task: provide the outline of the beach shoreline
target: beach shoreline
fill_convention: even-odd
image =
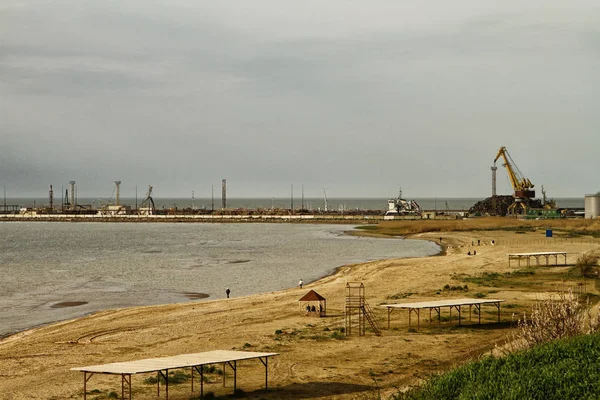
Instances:
[[[74,317],[59,318],[51,321],[30,325],[10,332],[0,333],[0,341],[14,335],[17,335],[29,330],[34,330],[45,326],[94,315],[99,312],[113,310],[120,310],[130,308],[152,306],[163,306],[173,304],[182,304],[196,300],[202,300],[206,301],[213,300],[222,300],[219,298],[212,298],[208,293],[201,293],[181,292],[188,299],[180,301],[155,304],[144,304],[121,307],[107,307],[86,312]],[[71,296],[66,296],[64,300],[58,300],[49,305],[49,309],[63,309],[68,308],[75,309],[80,306],[88,304],[90,299],[82,296],[76,296],[77,301],[67,300]],[[337,273],[346,265],[342,264],[327,270],[312,279],[305,279],[306,284],[310,284]],[[352,229],[342,231],[342,235],[347,236],[353,236],[376,237],[373,235],[369,235],[367,232],[356,229],[359,225],[353,225]],[[377,238],[388,239],[396,239],[400,240],[400,238],[381,235]],[[272,291],[267,289],[265,292],[257,292],[251,294],[260,294]]]
[[[409,331],[407,314],[398,312],[392,314],[390,330],[386,327],[387,311],[377,306],[391,302],[414,301],[439,297],[471,296],[491,289],[469,284],[469,292],[438,291],[446,285],[457,285],[462,274],[511,271],[506,262],[506,252],[559,245],[573,257],[597,246],[598,241],[540,241],[540,233],[466,231],[442,233],[446,256],[384,260],[341,266],[333,273],[306,285],[303,289],[295,288],[228,299],[220,299],[102,311],[88,316],[41,327],[0,340],[0,368],[4,376],[0,383],[0,400],[16,399],[81,398],[81,376],[68,370],[73,367],[222,349],[277,352],[281,355],[269,362],[270,393],[262,392],[260,383],[249,376],[241,382],[248,398],[283,399],[302,398],[349,399],[375,391],[373,379],[382,393],[392,393],[395,387],[404,387],[417,383],[427,374],[446,369],[491,350],[506,339],[510,325],[510,316],[503,314],[501,325],[494,322],[495,315],[481,315],[485,320],[481,327],[466,323],[460,329],[451,321],[445,322],[439,331],[422,322],[422,331]],[[365,287],[365,296],[384,328],[382,337],[377,337],[368,329],[365,337],[333,335],[344,327],[345,284],[349,282],[363,282]],[[311,288],[327,298],[327,318],[307,318],[297,300]],[[501,289],[488,296],[503,299],[517,311],[531,304],[536,298],[530,293],[516,289]],[[116,389],[119,380],[109,376],[94,376],[89,386],[105,393]],[[154,399],[155,388],[144,383],[144,376],[135,376],[136,399]],[[189,387],[182,385],[169,390],[170,399],[190,399]],[[412,239],[439,241],[440,232],[411,235]],[[231,388],[212,385],[209,389],[217,395],[231,393]],[[248,375],[260,376],[260,368],[248,364]],[[476,257],[465,255],[479,239]]]

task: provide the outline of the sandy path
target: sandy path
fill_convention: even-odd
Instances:
[[[222,349],[277,352],[281,354],[269,362],[270,393],[261,392],[264,370],[258,361],[241,363],[238,375],[238,387],[248,393],[248,398],[267,399],[294,398],[346,399],[365,398],[378,386],[386,393],[417,382],[431,372],[447,369],[462,361],[476,357],[504,341],[508,333],[512,311],[504,310],[502,316],[503,324],[494,324],[495,312],[481,314],[486,324],[457,327],[455,322],[444,322],[441,330],[425,327],[418,332],[409,332],[406,312],[395,311],[392,315],[392,329],[387,330],[387,312],[379,304],[460,297],[474,297],[474,293],[491,289],[469,286],[469,292],[437,291],[445,286],[462,284],[453,275],[509,271],[506,253],[532,251],[568,251],[570,264],[582,253],[599,247],[594,241],[543,241],[538,232],[518,235],[512,232],[443,233],[443,244],[448,246],[446,255],[417,259],[386,260],[342,267],[338,273],[304,287],[233,299],[104,311],[90,316],[34,329],[0,341],[0,399],[82,399],[82,373],[70,371],[72,367]],[[369,332],[363,337],[331,338],[332,332],[344,326],[345,283],[361,281],[366,286],[366,297],[384,329],[382,338]],[[327,298],[328,317],[319,319],[304,316],[297,300],[312,288]],[[96,374],[89,382],[88,390],[97,389],[102,393],[88,395],[88,399],[105,398],[108,391],[120,392],[120,378]],[[514,288],[493,293],[489,297],[505,299],[518,307],[527,307],[536,296]],[[142,382],[151,375],[140,375],[133,378],[134,399],[156,399],[156,387]],[[205,390],[220,395],[232,393],[231,378],[224,389],[218,375],[210,378],[217,383],[205,385]],[[170,386],[170,399],[190,399],[189,384]],[[440,233],[417,235],[421,239],[439,240]],[[471,247],[471,241],[482,240],[482,246]],[[466,251],[476,249],[478,256],[467,256]],[[552,285],[540,287],[540,291],[551,290]],[[496,246],[488,245],[495,238]]]

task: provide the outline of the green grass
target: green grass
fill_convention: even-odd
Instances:
[[[415,293],[411,292],[401,292],[387,297],[387,299],[393,299],[395,300],[400,299],[404,299],[409,297],[413,295]]]
[[[460,276],[460,279],[465,282],[474,283],[481,286],[498,286],[503,275],[500,273],[493,272],[489,273],[488,272],[484,272],[477,276]]]
[[[489,357],[463,366],[447,373],[435,376],[420,387],[412,389],[405,393],[399,393],[393,396],[396,400],[463,399],[543,399],[547,400],[578,399],[600,399],[600,334],[594,334],[553,342],[522,352],[511,354],[505,357]]]
[[[169,384],[180,384],[188,381],[192,376],[182,371],[177,371],[169,372]],[[144,383],[149,384],[156,384],[158,379],[154,376],[151,376],[145,379],[144,378]],[[159,377],[161,384],[165,384],[165,380],[162,374],[160,374]]]
[[[510,284],[515,284],[515,278],[527,278],[535,275],[537,273],[531,268],[523,269],[505,273],[491,272],[484,272],[475,276],[470,276],[463,274],[457,274],[452,277],[455,279],[462,280],[462,281],[476,284],[481,286],[492,287],[497,287],[509,284],[507,280],[513,278]]]
[[[567,237],[575,238],[585,236],[591,236],[595,238],[599,238],[600,236],[600,230],[589,230],[586,229],[582,230],[568,230],[565,232]]]
[[[376,225],[363,225],[361,226],[357,226],[356,229],[359,229],[369,231],[374,231],[379,229],[380,228]]]

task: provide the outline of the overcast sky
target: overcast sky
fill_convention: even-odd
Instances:
[[[538,195],[543,184],[550,197],[579,197],[599,190],[600,111],[600,1],[494,0],[421,1],[285,0],[226,1],[176,0],[163,1],[135,0],[1,0],[0,5],[0,185],[5,185],[9,197],[46,197],[50,183],[57,189],[75,179],[79,197],[111,197],[115,180],[122,180],[121,197],[134,197],[136,184],[141,194],[150,183],[157,197],[210,197],[213,183],[218,191],[222,177],[228,179],[228,197],[284,197],[304,184],[305,196],[321,197],[324,187],[329,197],[393,197],[401,186],[406,197],[488,197],[491,193],[491,166],[499,147],[506,146],[522,173],[536,185]],[[498,162],[498,193],[512,193],[505,169]]]

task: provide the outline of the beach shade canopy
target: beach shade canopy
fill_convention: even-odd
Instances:
[[[313,290],[310,290],[309,292],[299,299],[301,305],[301,309],[305,312],[305,315],[309,316],[313,316],[322,317],[326,316],[326,299],[322,296]]]

